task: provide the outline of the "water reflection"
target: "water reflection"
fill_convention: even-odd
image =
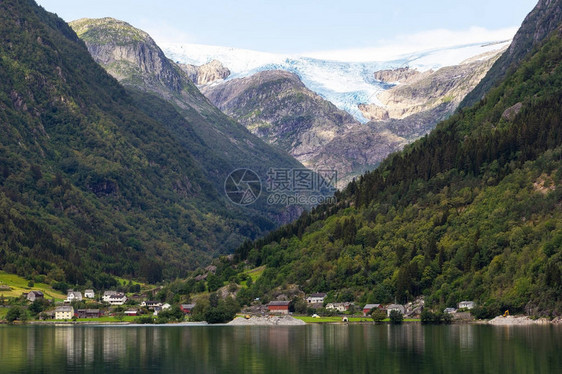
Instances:
[[[320,325],[285,327],[229,327],[225,326],[191,327],[166,326],[106,327],[57,327],[35,326],[0,327],[0,373],[22,373],[101,372],[105,374],[135,372],[252,373],[289,373],[392,372],[449,373],[509,372],[542,373],[557,372],[562,365],[562,328],[554,326],[500,327],[474,325],[426,326],[407,324],[401,325]]]

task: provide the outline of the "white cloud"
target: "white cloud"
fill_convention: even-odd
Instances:
[[[398,36],[392,39],[384,39],[379,41],[377,46],[369,48],[317,51],[302,53],[303,56],[322,59],[352,62],[375,61],[389,61],[416,52],[434,50],[463,45],[511,40],[517,31],[518,27],[507,28],[495,30],[490,30],[479,27],[472,27],[467,30],[455,31],[444,29],[440,29],[425,31],[413,34]]]

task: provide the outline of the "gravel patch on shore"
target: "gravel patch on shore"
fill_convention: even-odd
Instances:
[[[527,325],[548,324],[552,322],[547,319],[542,318],[535,320],[529,318],[525,316],[509,316],[505,317],[499,316],[487,322],[489,324],[501,326],[522,325]]]
[[[286,326],[307,325],[304,321],[294,318],[290,316],[269,316],[259,317],[253,316],[248,319],[240,317],[236,318],[232,321],[228,323],[228,325],[241,326]]]

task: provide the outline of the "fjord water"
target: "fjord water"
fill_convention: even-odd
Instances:
[[[562,326],[523,326],[501,327],[478,325],[422,326],[418,324],[405,324],[400,326],[370,325],[315,325],[283,327],[181,326],[11,326],[0,327],[0,373],[144,373],[148,372],[187,373],[454,373],[560,373],[562,369]]]

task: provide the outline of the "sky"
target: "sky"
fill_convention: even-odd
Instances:
[[[536,4],[538,0],[404,0],[400,1],[360,0],[186,0],[36,0],[41,6],[68,21],[86,17],[90,18],[111,17],[125,21],[147,32],[159,43],[175,42],[233,47],[273,53],[296,54],[315,56],[329,55],[331,51],[348,51],[359,55],[363,49],[388,48],[397,45],[420,49],[470,42],[478,42],[511,38],[525,17]]]

